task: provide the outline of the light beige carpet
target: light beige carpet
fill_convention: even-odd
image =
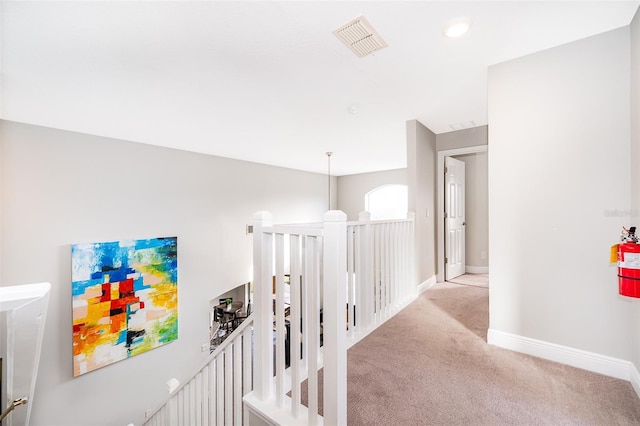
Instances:
[[[625,425],[640,424],[640,401],[628,382],[528,356],[491,346],[475,331],[470,331],[468,325],[474,321],[483,321],[470,328],[488,328],[488,315],[479,314],[480,309],[470,309],[474,304],[488,310],[488,289],[443,284],[428,290],[420,298],[348,351],[348,423],[352,425]]]
[[[487,332],[489,325],[489,314],[488,310],[489,296],[489,291],[487,287],[460,285],[449,282],[437,283],[430,288],[427,293],[427,298],[450,316],[452,319],[457,321],[470,331],[487,342]]]
[[[489,316],[481,312],[488,309],[488,289],[444,283],[435,286],[420,296],[417,300],[348,351],[348,425],[640,425],[640,402],[629,382],[597,374],[490,346],[485,342]]]
[[[488,288],[489,284],[489,274],[464,274],[462,275],[446,281],[457,284],[475,286]]]

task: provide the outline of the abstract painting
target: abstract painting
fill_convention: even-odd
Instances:
[[[125,359],[176,340],[178,336],[177,285],[177,237],[133,240],[72,245],[72,285],[74,377]]]

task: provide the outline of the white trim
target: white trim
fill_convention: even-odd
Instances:
[[[245,412],[256,417],[257,422],[262,424],[275,426],[280,425],[297,425],[301,426],[309,424],[308,408],[304,406],[300,407],[300,415],[297,419],[291,416],[291,398],[287,396],[284,397],[282,407],[278,407],[274,397],[270,397],[263,401],[258,398],[255,391],[253,391],[243,397],[244,408]],[[316,425],[322,426],[324,422],[323,416],[317,415]]]
[[[41,298],[42,298],[49,293],[51,286],[47,281],[43,283],[9,286],[0,287],[0,312],[8,311],[12,311]]]
[[[625,360],[552,343],[525,337],[489,328],[487,338],[489,344],[556,362],[624,380],[631,381],[632,377],[632,363]],[[636,370],[635,382],[640,383],[639,377]],[[640,387],[633,386],[637,393]]]
[[[638,370],[635,365],[631,362],[630,373],[630,382],[635,391],[637,396],[640,398],[640,374]]]
[[[51,284],[47,282],[41,283],[0,287],[0,312],[7,312],[6,320],[0,326],[0,333],[6,339],[2,344],[6,344],[7,358],[6,368],[7,378],[6,393],[9,397],[14,396],[25,397],[29,402],[24,424],[29,424],[39,365],[41,357],[45,325],[50,296]],[[33,361],[31,367],[31,381],[28,395],[14,395],[14,359],[20,355],[20,348],[17,352],[14,343],[15,336],[20,333],[23,341],[27,336],[32,342]],[[38,316],[33,312],[29,316],[15,314],[18,309],[29,304],[33,304],[33,311],[38,311]],[[19,387],[24,387],[24,377],[17,379]],[[24,368],[20,370],[21,376],[25,376],[28,372]],[[28,367],[27,363],[22,367]]]
[[[488,151],[488,145],[477,145],[469,147],[438,151],[437,154],[437,176],[436,180],[437,194],[436,211],[437,209],[437,232],[436,236],[437,250],[437,262],[438,268],[437,281],[440,282],[444,281],[444,270],[445,266],[444,259],[444,165],[445,157],[459,155],[483,152]]]
[[[350,348],[362,340],[394,316],[416,300],[421,293],[419,292],[405,299],[397,305],[392,308],[389,314],[380,319],[373,322],[367,329],[359,328],[358,331],[347,337],[347,348]],[[427,286],[421,291],[425,291],[436,282],[434,276],[420,285],[418,289],[422,286]],[[321,367],[322,365],[322,360],[318,362]],[[322,352],[318,355],[322,357]]]
[[[465,273],[470,274],[488,274],[489,272],[489,268],[487,267],[469,266],[465,266]]]
[[[418,295],[422,294],[424,292],[434,285],[437,281],[436,276],[434,275],[419,285],[418,285],[417,289],[418,291]]]

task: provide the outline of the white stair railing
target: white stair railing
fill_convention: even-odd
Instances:
[[[151,426],[170,426],[185,425],[196,426],[219,425],[245,425],[242,398],[252,390],[252,337],[253,315],[250,315],[212,352],[210,356],[183,385],[174,390],[165,402],[148,416],[143,424]]]
[[[254,418],[259,424],[286,425],[346,425],[347,349],[365,336],[417,297],[417,284],[414,259],[414,216],[399,220],[371,221],[368,213],[360,214],[360,221],[347,223],[342,211],[328,211],[320,224],[274,226],[270,212],[258,212],[254,217],[254,312],[222,344],[185,384],[172,393],[164,404],[150,415],[145,424],[154,426],[251,424]],[[322,389],[322,416],[318,415],[320,389]],[[319,368],[323,368],[323,388],[319,387]],[[291,292],[286,292],[287,280]]]
[[[298,226],[274,226],[269,212],[258,212],[254,218],[254,295],[256,303],[256,340],[255,391],[245,397],[246,409],[262,421],[271,424],[314,424],[346,425],[346,350],[418,296],[413,256],[414,224],[413,215],[403,220],[371,221],[368,214],[362,214],[359,221],[347,223],[345,214],[339,211],[328,211],[322,224]],[[290,300],[289,315],[285,318],[285,282],[288,276],[290,281]],[[320,389],[323,393],[323,417],[317,416]],[[301,398],[303,386],[307,386],[308,404],[302,404]],[[318,370],[323,366],[323,388],[318,387]],[[272,346],[275,337],[275,352]]]
[[[254,415],[273,424],[346,424],[346,215],[340,211],[330,211],[324,214],[324,223],[320,225],[294,226],[273,226],[270,212],[258,212],[254,218],[254,293],[256,322],[255,327],[255,391],[244,398],[247,408]],[[319,398],[318,371],[323,366],[323,418],[318,415]],[[289,307],[285,303],[285,279],[288,275],[290,288]],[[307,405],[302,404],[301,397],[305,378],[307,382]],[[271,346],[275,334],[275,352]],[[287,309],[290,315],[284,319]],[[287,370],[286,360],[291,364]]]
[[[348,343],[350,347],[404,307],[417,297],[417,282],[414,263],[414,213],[410,212],[407,219],[383,220],[371,221],[369,212],[361,212],[359,221],[347,223],[347,269]]]

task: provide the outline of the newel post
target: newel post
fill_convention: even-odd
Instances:
[[[358,322],[362,325],[364,330],[368,330],[373,324],[376,312],[375,304],[376,296],[373,269],[374,265],[373,260],[373,238],[371,226],[371,213],[364,211],[359,213],[359,221],[363,223],[362,232],[360,239],[360,252],[362,269],[359,273],[360,277],[360,287],[363,297],[363,302],[362,307],[357,309],[362,313],[358,317]]]
[[[323,328],[324,390],[323,399],[324,407],[323,412],[325,425],[346,425],[347,421],[347,357],[346,334],[347,319],[346,296],[346,261],[347,255],[346,214],[338,210],[330,210],[324,214],[323,271]]]
[[[272,283],[273,235],[269,233],[263,233],[264,229],[272,226],[272,214],[266,211],[260,211],[254,214],[253,237],[254,314],[254,388],[258,399],[264,401],[273,395],[273,363],[272,330],[273,315],[272,310]]]

